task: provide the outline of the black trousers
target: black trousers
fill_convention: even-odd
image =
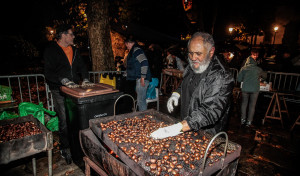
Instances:
[[[60,149],[65,149],[70,147],[69,141],[68,138],[68,131],[66,115],[64,101],[65,103],[65,98],[61,93],[59,90],[51,90],[51,91],[53,98],[54,108],[59,120],[59,133]]]

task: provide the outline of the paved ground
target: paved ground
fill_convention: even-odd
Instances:
[[[290,112],[290,120],[284,115],[284,128],[282,128],[280,122],[276,120],[270,120],[265,123],[265,125],[261,125],[262,120],[269,101],[270,99],[260,96],[258,101],[254,124],[251,128],[240,127],[239,110],[239,100],[234,105],[231,114],[227,131],[230,141],[240,144],[242,146],[242,150],[236,175],[241,176],[255,175],[256,176],[265,176],[274,175],[278,176],[289,175],[295,175],[299,161],[300,135],[300,126],[296,126],[295,130],[291,133],[289,130],[292,124],[296,119],[299,114],[299,106],[292,103],[288,103],[288,107]],[[59,155],[57,143],[57,133],[54,134],[55,147],[53,151],[53,174],[59,176],[63,175],[78,176],[84,175],[84,168],[82,163],[76,164],[66,165],[65,161]],[[15,176],[21,175],[23,176],[32,175],[31,158],[25,158],[0,167],[1,171],[0,175]],[[37,172],[39,176],[47,176],[48,171],[47,164],[47,158],[46,153],[43,153],[37,156]],[[160,96],[160,111],[166,113],[166,102],[169,96]],[[178,110],[171,114],[174,117],[178,118]],[[149,108],[154,108],[157,106],[153,103]]]

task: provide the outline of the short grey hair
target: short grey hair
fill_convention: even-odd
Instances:
[[[207,49],[209,48],[210,49],[215,46],[215,43],[213,38],[212,35],[208,34],[210,33],[201,32],[197,32],[192,35],[192,36],[189,40],[187,46],[188,49],[190,44],[190,43],[194,38],[201,37],[203,38],[203,42]]]

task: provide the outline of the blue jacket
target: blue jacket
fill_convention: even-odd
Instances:
[[[127,57],[127,80],[135,80],[141,78],[145,78],[145,80],[151,80],[151,75],[147,58],[145,55],[143,50],[136,44],[134,44],[129,53]]]

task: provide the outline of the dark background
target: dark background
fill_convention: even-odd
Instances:
[[[233,24],[241,23],[246,26],[249,33],[262,29],[265,33],[266,40],[272,38],[272,29],[271,25],[284,16],[293,16],[293,18],[298,19],[297,24],[299,27],[299,6],[296,5],[296,1],[260,1],[256,0],[236,1],[221,1],[215,0],[193,1],[193,6],[197,8],[196,12],[187,12],[183,11],[182,0],[136,0],[126,1],[108,0],[110,4],[110,19],[112,22],[112,29],[117,29],[122,25],[126,25],[139,37],[143,40],[149,42],[155,42],[159,43],[160,39],[166,45],[171,45],[180,40],[180,36],[185,36],[199,30],[209,32],[212,24],[214,24],[214,31],[213,35],[217,44],[227,40],[229,35],[228,31],[228,27]],[[46,26],[52,26],[58,21],[70,18],[69,9],[76,1],[64,0],[66,1],[54,0],[32,0],[22,1],[18,0],[16,1],[5,1],[1,3],[1,31],[0,35],[1,51],[1,63],[7,65],[0,74],[17,72],[28,66],[37,66],[41,64],[41,56],[43,49],[47,43],[46,32]],[[126,8],[129,10],[123,13],[127,16],[122,20],[118,11],[120,7]],[[196,21],[196,24],[192,24],[191,21]],[[84,47],[88,46],[87,40],[85,40],[86,45]],[[212,23],[214,17],[216,22]],[[5,71],[9,67],[12,69]]]

